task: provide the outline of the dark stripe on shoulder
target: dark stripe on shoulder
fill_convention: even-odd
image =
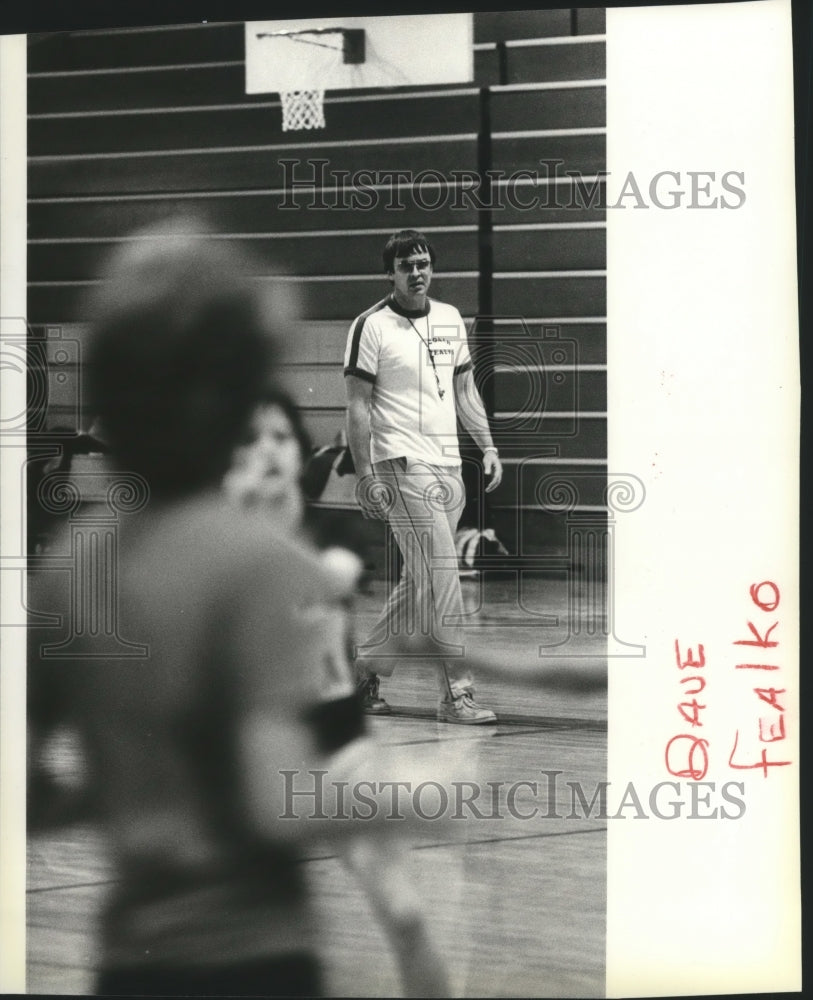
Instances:
[[[363,313],[357,319],[352,334],[351,349],[347,369],[354,369],[357,365],[361,333],[366,319],[387,305],[389,299],[385,298]]]
[[[456,376],[465,372],[472,369],[473,366],[470,360],[460,365],[455,366],[453,373],[455,377]]]
[[[374,384],[376,381],[376,376],[358,367],[349,367],[349,366],[344,369],[344,376],[352,375],[353,376],[364,380]]]

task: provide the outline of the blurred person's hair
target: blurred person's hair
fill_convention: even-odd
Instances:
[[[213,238],[198,221],[186,218],[151,227],[135,234],[109,258],[88,306],[91,328],[87,364],[89,404],[100,421],[118,467],[144,475],[153,493],[160,496],[180,495],[218,484],[230,463],[232,452],[252,410],[262,399],[273,374],[281,340],[294,313],[294,301],[287,286],[252,279],[258,265],[228,241]]]
[[[304,466],[311,454],[313,447],[311,438],[305,426],[301,412],[289,394],[278,385],[272,383],[267,385],[258,401],[258,407],[263,408],[275,406],[281,410],[288,422],[292,433],[297,443],[301,459]],[[252,432],[250,428],[243,433],[246,443],[252,439]]]

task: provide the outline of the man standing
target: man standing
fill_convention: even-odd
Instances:
[[[476,388],[463,320],[456,307],[428,298],[436,252],[422,232],[403,230],[389,238],[383,252],[384,268],[392,287],[390,294],[352,322],[343,363],[348,402],[348,441],[358,478],[357,497],[366,515],[388,520],[403,557],[403,574],[361,650],[364,658],[374,657],[377,673],[361,666],[358,681],[368,712],[389,713],[389,705],[379,695],[379,674],[390,675],[395,662],[386,652],[387,639],[415,628],[433,637],[448,653],[439,662],[440,701],[437,719],[453,723],[479,724],[497,721],[494,713],[474,702],[471,674],[463,667],[459,625],[462,608],[454,535],[465,500],[457,435],[458,418],[482,451],[488,492],[499,486],[503,471],[490,431],[483,403]]]

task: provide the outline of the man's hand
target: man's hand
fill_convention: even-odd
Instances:
[[[485,488],[485,492],[489,493],[495,490],[499,486],[502,479],[503,469],[497,452],[493,449],[489,449],[484,452],[483,459],[483,468],[486,476],[490,477],[488,482]]]
[[[366,517],[375,519],[386,520],[393,505],[394,498],[392,488],[388,483],[378,478],[372,472],[364,475],[359,476],[356,487],[356,499]]]

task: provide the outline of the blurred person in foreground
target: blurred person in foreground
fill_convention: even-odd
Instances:
[[[32,611],[60,615],[62,630],[32,625],[29,644],[29,761],[36,772],[39,747],[50,728],[68,723],[81,735],[92,805],[111,846],[117,873],[102,920],[102,955],[98,994],[206,994],[321,995],[312,919],[299,858],[306,838],[346,832],[348,825],[283,819],[283,769],[317,766],[323,758],[307,718],[320,690],[323,608],[333,600],[334,580],[314,555],[259,513],[237,517],[220,487],[236,444],[273,371],[275,343],[284,334],[295,307],[284,284],[248,281],[245,261],[222,242],[195,236],[189,224],[140,233],[113,256],[90,306],[92,325],[86,371],[91,406],[103,425],[115,470],[142,483],[147,503],[118,521],[116,561],[107,567],[122,639],[147,647],[143,658],[100,657],[91,617],[101,609],[78,607],[63,573],[32,574],[29,602]],[[68,625],[74,635],[70,659],[49,658]]]
[[[320,750],[327,754],[332,775],[347,781],[349,786],[369,778],[370,763],[387,751],[372,739],[366,727],[362,701],[356,686],[348,627],[355,596],[364,567],[361,559],[315,520],[303,497],[302,481],[311,447],[302,419],[290,398],[278,389],[270,389],[252,416],[224,482],[226,492],[242,510],[262,511],[287,533],[319,548],[325,566],[337,581],[337,597],[323,631],[330,636],[322,658],[322,703],[310,710]],[[407,846],[395,822],[388,837],[377,830],[367,833],[363,828],[344,844],[340,852],[343,862],[365,892],[387,936],[396,959],[406,997],[451,996],[447,969],[426,919],[425,906],[408,866]],[[342,594],[340,580],[346,583]]]

